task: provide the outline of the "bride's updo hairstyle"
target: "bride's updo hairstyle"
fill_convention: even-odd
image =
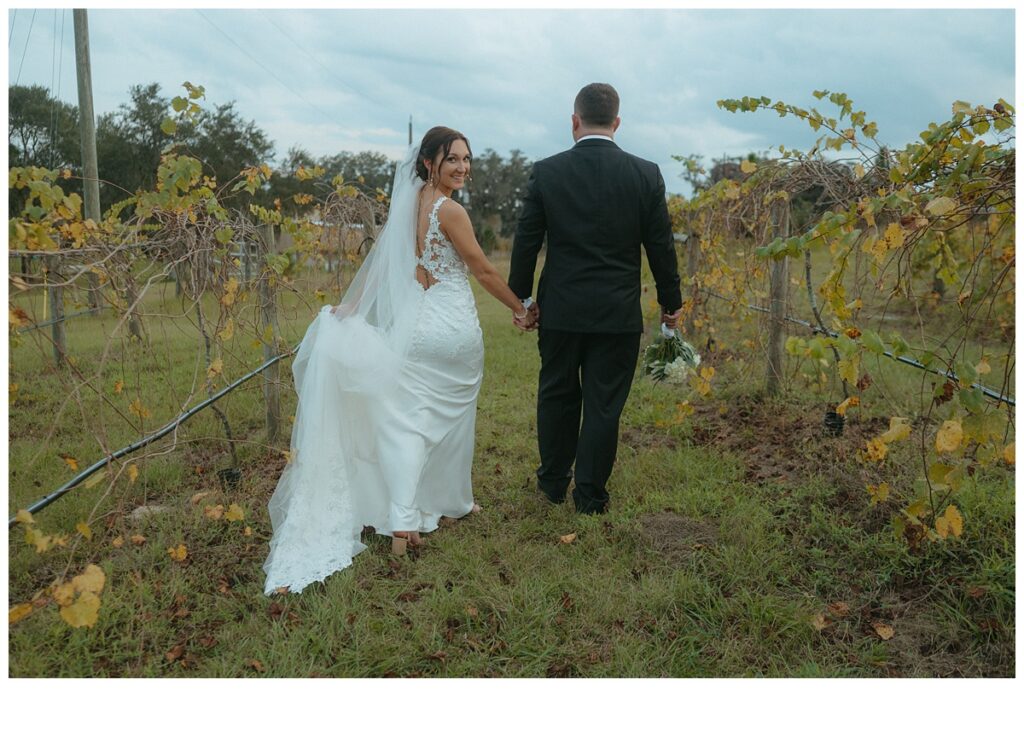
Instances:
[[[425,159],[432,164],[440,152],[442,162],[450,153],[452,144],[457,140],[464,140],[472,158],[472,151],[468,139],[460,132],[444,126],[435,126],[425,133],[422,140],[416,162],[416,175],[426,182],[429,180],[429,173],[424,163]]]

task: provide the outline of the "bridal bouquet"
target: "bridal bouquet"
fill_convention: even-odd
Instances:
[[[662,323],[661,331],[644,350],[643,357],[644,374],[650,376],[654,382],[666,381],[671,384],[683,384],[690,369],[696,368],[700,363],[700,357],[692,345],[682,339],[678,331],[670,329]]]

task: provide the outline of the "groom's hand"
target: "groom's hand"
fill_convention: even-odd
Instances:
[[[661,323],[665,324],[670,328],[675,329],[677,326],[683,310],[681,308],[671,313],[663,311],[661,317]]]
[[[535,301],[527,309],[527,316],[521,320],[513,317],[513,323],[516,327],[525,332],[536,330],[539,323],[539,307]]]

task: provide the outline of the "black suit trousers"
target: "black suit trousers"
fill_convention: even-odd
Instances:
[[[628,396],[636,367],[641,333],[584,333],[552,330],[541,327],[537,333],[541,364],[538,393],[537,422],[541,464],[537,472],[539,487],[550,499],[564,499],[570,481],[575,476],[574,500],[577,510],[586,513],[604,512],[609,499],[606,487],[616,457],[620,416]]]

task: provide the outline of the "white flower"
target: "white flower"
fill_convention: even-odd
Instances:
[[[671,384],[682,384],[685,380],[689,368],[683,357],[679,357],[664,366],[665,380]]]

